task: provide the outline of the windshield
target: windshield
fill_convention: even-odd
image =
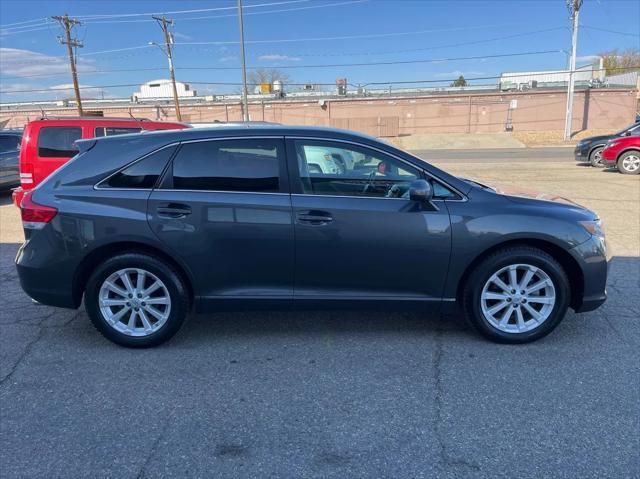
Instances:
[[[627,132],[631,132],[635,134],[636,134],[640,133],[640,122],[639,122],[625,128],[619,132],[615,133],[615,136],[620,136]]]

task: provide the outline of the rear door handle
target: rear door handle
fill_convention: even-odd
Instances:
[[[301,224],[305,224],[317,226],[324,225],[334,221],[330,213],[323,211],[317,211],[313,210],[311,211],[301,211],[297,213],[297,222]]]
[[[173,203],[157,206],[157,213],[159,217],[175,219],[183,218],[191,214],[191,207],[187,205],[183,204]]]

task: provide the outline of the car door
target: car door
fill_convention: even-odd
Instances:
[[[239,300],[260,299],[290,300],[292,296],[294,250],[291,206],[285,162],[284,138],[254,138],[200,140],[182,143],[175,155],[160,185],[151,193],[148,203],[148,216],[152,230],[192,271],[196,291],[205,309],[221,300]]]
[[[0,135],[0,187],[4,188],[7,187],[17,185],[19,182],[18,160],[19,154],[20,136],[13,134],[6,134],[4,135]]]
[[[422,171],[402,160],[373,147],[336,140],[287,138],[288,157],[292,191],[292,202],[295,225],[296,253],[294,299],[309,299],[364,300],[372,304],[380,300],[418,300],[424,305],[439,305],[448,267],[451,245],[450,219],[444,201],[434,201],[432,205],[421,205],[408,199],[409,185],[417,179],[425,178]],[[319,162],[326,166],[317,169]]]

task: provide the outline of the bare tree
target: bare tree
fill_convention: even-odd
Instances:
[[[607,75],[611,75],[625,73],[629,71],[640,71],[640,50],[636,48],[629,48],[621,52],[615,49],[598,54],[603,58],[604,67]]]
[[[289,83],[291,81],[291,77],[286,73],[276,68],[266,68],[262,69],[258,69],[250,71],[248,74],[247,80],[250,91],[251,90],[263,83],[267,83],[272,85],[274,81],[279,81],[285,84]]]

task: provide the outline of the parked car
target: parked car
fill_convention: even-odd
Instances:
[[[0,191],[5,191],[18,185],[20,181],[19,172],[18,160],[22,135],[22,130],[1,129],[0,132]]]
[[[492,341],[522,343],[539,339],[555,329],[569,307],[577,311],[592,311],[606,300],[607,259],[604,236],[597,214],[559,197],[505,193],[449,174],[405,152],[371,137],[335,129],[265,125],[159,132],[78,141],[79,154],[23,198],[21,212],[26,241],[19,250],[16,262],[22,289],[36,301],[57,307],[78,308],[82,300],[94,325],[107,338],[123,346],[142,347],[157,345],[175,335],[189,311],[208,312],[224,309],[279,308],[417,308],[422,311],[453,311],[458,303],[473,326]],[[364,161],[355,161],[343,171],[315,172],[307,168],[319,149]]]
[[[614,139],[608,142],[602,152],[602,158],[605,167],[617,167],[620,172],[624,174],[640,174],[640,130],[637,135]]]
[[[632,125],[620,131],[610,135],[606,135],[590,137],[579,141],[575,147],[574,154],[576,161],[583,162],[588,162],[595,167],[603,167],[605,166],[601,159],[602,152],[608,140],[640,134],[640,122],[637,122]]]
[[[177,129],[187,128],[187,125],[180,123],[153,121],[145,119],[124,118],[88,117],[49,117],[29,122],[25,128],[20,151],[20,187],[13,191],[13,201],[15,205],[19,206],[25,192],[34,188],[54,171],[65,163],[78,152],[75,140],[142,132],[146,130]]]

